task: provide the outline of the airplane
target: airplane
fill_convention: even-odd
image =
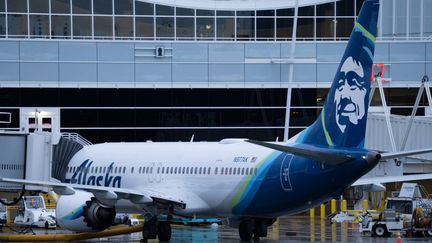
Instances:
[[[371,75],[380,0],[365,0],[319,117],[313,124],[286,142],[264,142],[245,139],[224,139],[218,142],[154,142],[132,143],[106,143],[86,146],[74,155],[67,167],[64,181],[37,181],[1,178],[0,181],[48,187],[60,195],[56,210],[58,224],[63,228],[78,232],[101,231],[111,226],[117,212],[144,214],[143,240],[157,239],[168,242],[171,238],[171,216],[224,218],[227,225],[238,228],[240,239],[246,241],[266,236],[268,227],[280,216],[303,212],[339,196],[350,186],[380,186],[380,183],[389,182],[387,178],[359,179],[377,165],[379,161],[421,153],[432,152],[432,149],[386,153],[365,149],[364,145]],[[406,176],[390,179],[396,181],[432,178],[432,174],[417,176]],[[160,214],[167,215],[167,221],[157,221]]]

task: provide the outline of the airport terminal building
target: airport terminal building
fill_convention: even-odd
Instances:
[[[290,136],[312,123],[320,110],[363,0],[300,0],[296,16],[296,0],[111,0],[0,0],[0,129],[28,131],[36,121],[25,112],[48,106],[55,115],[42,121],[48,130],[56,127],[63,132],[77,132],[94,143],[112,141],[189,141],[194,134],[194,141],[215,141],[229,137],[244,137],[261,140],[282,140],[284,132],[287,87],[292,89],[290,108]],[[409,114],[424,75],[432,76],[432,0],[381,0],[375,62],[385,64],[385,96],[393,114]],[[426,96],[421,99],[417,115],[430,115]],[[296,32],[294,57],[290,56],[294,30]],[[376,91],[372,104],[380,104]],[[290,69],[292,65],[293,72],[290,86]]]

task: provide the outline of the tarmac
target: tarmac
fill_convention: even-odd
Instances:
[[[372,237],[369,235],[362,235],[359,231],[359,225],[356,223],[335,223],[331,224],[328,220],[321,220],[318,218],[311,219],[307,216],[288,216],[282,218],[271,227],[269,227],[268,236],[258,241],[263,243],[272,242],[369,242],[378,243],[382,242],[391,243],[397,243],[397,237],[393,236],[386,238]],[[170,242],[194,242],[198,243],[205,242],[234,242],[238,243],[241,242],[238,235],[238,230],[227,226],[219,225],[185,226],[181,225],[172,225],[172,238]],[[141,233],[133,233],[131,234],[114,236],[81,241],[82,242],[140,242],[141,238]],[[429,237],[409,238],[402,236],[401,242],[432,242],[432,238]],[[34,229],[35,234],[55,234],[64,233],[64,230],[55,230]],[[148,242],[159,242],[156,240],[151,240]]]

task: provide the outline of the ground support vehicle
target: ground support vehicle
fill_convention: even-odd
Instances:
[[[18,214],[15,218],[14,223],[16,225],[22,225],[27,226],[45,228],[47,229],[52,228],[50,229],[56,228],[56,218],[54,209],[47,209],[45,206],[44,200],[42,196],[24,196],[18,205]]]

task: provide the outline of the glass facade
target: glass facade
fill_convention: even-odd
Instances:
[[[17,120],[19,106],[61,107],[62,132],[79,132],[93,142],[118,141],[188,141],[193,133],[196,140],[216,141],[228,137],[245,137],[261,140],[282,140],[289,64],[283,61],[289,59],[294,19],[294,9],[273,9],[250,11],[236,11],[196,9],[167,6],[133,0],[0,0],[0,111],[12,112],[12,124],[0,124],[0,128],[19,129]],[[294,69],[290,135],[294,135],[315,120],[346,44],[343,40],[348,38],[363,0],[340,0],[318,5],[299,8],[298,17],[296,59],[314,59],[304,63],[300,61],[294,64]],[[389,64],[384,77],[392,81],[385,90],[392,113],[405,115],[410,113],[423,74],[432,75],[432,0],[406,1],[382,0],[383,5],[378,32],[382,39],[377,44],[375,61]],[[424,115],[428,101],[423,96],[419,113]],[[377,91],[371,104],[380,104]]]
[[[16,107],[60,107],[62,132],[77,132],[94,143],[113,141],[189,141],[193,134],[195,141],[216,141],[229,137],[246,137],[251,139],[273,141],[282,139],[285,115],[286,89],[103,89],[0,89],[1,112],[12,112],[12,121],[8,124],[0,124],[0,129],[19,130],[19,111]],[[322,103],[328,90],[324,88],[312,88],[300,89],[296,88],[292,90],[290,133],[291,136],[313,123],[321,109]],[[417,87],[407,90],[403,89],[385,89],[385,96],[393,114],[410,115],[411,108],[406,108],[407,104],[413,104],[418,91]],[[427,98],[423,96],[420,103],[420,108],[417,115],[424,115],[424,111],[428,104]],[[380,105],[379,95],[376,91],[372,100],[372,105]]]
[[[249,11],[218,11],[202,9],[193,9],[148,3],[136,0],[0,0],[0,37],[23,38],[118,39],[157,40],[186,40],[263,41],[281,41],[290,40],[292,36],[294,9],[273,9]],[[354,21],[363,0],[337,0],[329,3],[300,7],[298,13],[298,21],[297,36],[299,40],[341,40],[349,37]],[[382,14],[379,25],[379,35],[385,38],[405,39],[410,38],[430,38],[432,34],[432,2],[427,0],[408,1],[382,0]]]

